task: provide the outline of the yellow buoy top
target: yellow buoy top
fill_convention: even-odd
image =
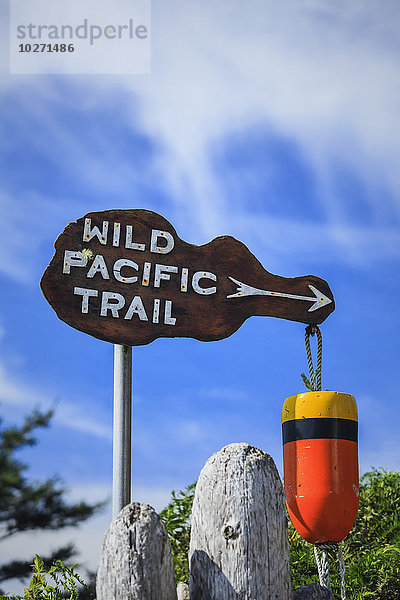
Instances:
[[[282,411],[282,422],[298,419],[311,418],[327,418],[346,419],[358,421],[357,406],[354,398],[351,394],[325,390],[324,391],[306,392],[291,396],[286,399]]]

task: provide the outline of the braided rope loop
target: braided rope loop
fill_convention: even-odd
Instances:
[[[328,559],[327,553],[328,552],[324,551],[322,552],[321,567],[322,578],[321,585],[322,585],[329,589],[330,589],[330,567]]]
[[[342,600],[346,600],[345,576],[345,565],[342,550],[340,546],[339,545],[338,552],[338,559],[340,568],[341,584],[341,598]]]
[[[322,335],[318,325],[311,325],[306,327],[305,334],[305,343],[310,379],[309,378],[310,388],[313,391],[320,391],[322,388]],[[314,371],[310,342],[310,336],[317,334],[317,367]]]
[[[323,579],[323,575],[321,567],[321,562],[320,560],[318,551],[316,546],[314,545],[313,549],[316,562],[317,565],[318,575],[320,582],[320,584]]]
[[[339,544],[335,542],[328,542],[314,545],[314,554],[316,561],[320,585],[330,589],[330,566],[328,557],[337,554],[340,569],[341,589],[341,600],[346,600],[345,577],[345,565],[342,550]],[[322,556],[318,555],[321,550]]]
[[[338,546],[336,543],[327,542],[327,543],[318,544],[314,546],[314,554],[316,558],[319,577],[321,586],[323,586],[330,589],[330,567],[328,557],[328,552],[332,553],[336,551]],[[322,551],[322,556],[320,560],[318,550]]]

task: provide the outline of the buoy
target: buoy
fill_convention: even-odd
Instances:
[[[359,504],[358,443],[358,424],[357,407],[354,397],[350,394],[331,391],[312,391],[298,394],[287,398],[284,404],[282,415],[283,439],[284,478],[285,499],[290,518],[300,535],[310,543],[338,542],[344,539],[354,524]]]

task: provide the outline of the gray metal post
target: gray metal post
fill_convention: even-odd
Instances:
[[[113,479],[112,510],[113,518],[118,514],[123,507],[130,503],[131,491],[131,422],[132,400],[132,348],[129,346],[114,344],[114,412],[113,435]]]

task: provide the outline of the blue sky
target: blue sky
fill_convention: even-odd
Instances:
[[[39,434],[39,444],[20,456],[30,464],[32,477],[62,476],[72,498],[94,501],[111,495],[113,347],[70,328],[57,317],[40,293],[39,280],[53,254],[53,242],[67,224],[90,211],[114,208],[146,208],[160,213],[174,225],[181,239],[200,245],[219,235],[230,234],[244,242],[270,272],[289,277],[311,273],[328,280],[336,300],[336,310],[321,327],[324,339],[323,387],[353,393],[359,406],[361,472],[374,466],[400,470],[398,422],[400,415],[398,395],[400,218],[399,120],[399,10],[396,2],[308,0],[300,3],[253,0],[249,2],[152,2],[152,74],[133,76],[11,76],[4,58],[1,81],[0,140],[1,173],[0,194],[0,414],[7,423],[19,423],[31,408],[57,406],[51,428]],[[230,442],[246,441],[270,453],[281,471],[281,408],[285,397],[303,390],[300,372],[307,370],[302,324],[258,317],[249,319],[230,339],[209,343],[183,339],[157,341],[133,350],[133,499],[148,502],[161,510],[173,489],[181,489],[194,481],[208,456]],[[79,560],[94,568],[110,515],[110,509],[77,531],[21,537],[0,546],[0,560],[29,551],[43,553],[63,540],[76,540],[82,552]]]

